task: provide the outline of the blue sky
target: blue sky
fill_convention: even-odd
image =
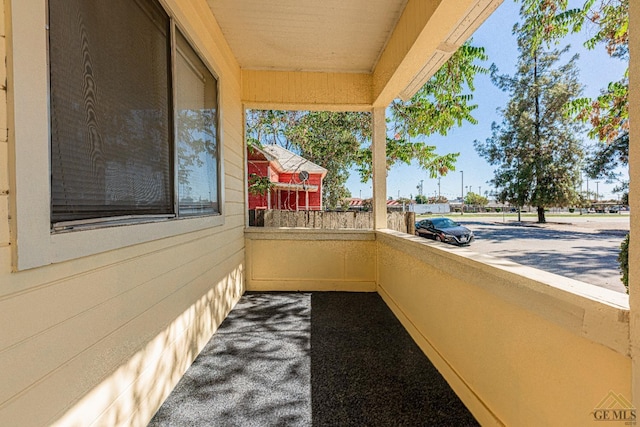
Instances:
[[[461,127],[452,129],[447,136],[434,135],[424,140],[437,148],[438,153],[460,152],[455,171],[450,172],[440,180],[440,193],[450,199],[461,196],[461,176],[464,175],[464,186],[470,186],[469,191],[478,192],[480,187],[482,193],[491,189],[488,183],[493,177],[493,167],[477,154],[473,146],[473,140],[484,140],[491,135],[491,123],[502,119],[495,110],[508,102],[508,94],[503,92],[492,84],[488,75],[478,75],[475,80],[476,89],[473,94],[478,107],[473,116],[480,122],[476,125],[465,124]],[[515,37],[511,34],[513,26],[518,20],[519,4],[515,4],[513,0],[505,0],[495,13],[479,28],[473,36],[474,45],[483,46],[489,56],[488,64],[495,63],[501,74],[513,74],[518,54]],[[620,80],[627,65],[620,60],[609,58],[601,45],[590,52],[581,46],[588,35],[584,33],[566,37],[566,44],[571,44],[572,50],[580,54],[578,64],[581,82],[585,85],[584,96],[595,96],[611,81]],[[414,165],[396,165],[389,172],[387,182],[387,195],[394,198],[414,196],[418,194],[417,185],[423,180],[424,194],[433,195],[438,189],[438,179],[429,179],[428,174]],[[372,191],[370,182],[365,184],[360,183],[358,174],[354,172],[346,183],[353,197],[371,197]],[[598,186],[599,194],[605,198],[615,197],[612,192],[614,185],[601,182]],[[589,189],[595,192],[596,183],[589,181]],[[589,141],[585,134],[584,141]]]

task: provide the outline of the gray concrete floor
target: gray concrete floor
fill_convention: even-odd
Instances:
[[[244,296],[197,358],[152,420],[150,426],[409,426],[477,426],[476,421],[376,293],[321,293],[249,293]]]

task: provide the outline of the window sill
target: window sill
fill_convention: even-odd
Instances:
[[[143,222],[138,221],[102,224],[91,224],[76,229],[55,232],[34,240],[19,242],[18,247],[17,270],[24,270],[115,250],[130,246],[224,225],[224,215],[195,217],[148,220]]]

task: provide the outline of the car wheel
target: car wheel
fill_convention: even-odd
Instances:
[[[441,242],[443,241],[440,235],[436,235],[435,238],[436,241]]]

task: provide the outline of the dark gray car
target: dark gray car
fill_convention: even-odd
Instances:
[[[436,240],[461,246],[470,244],[475,239],[472,231],[448,218],[444,217],[439,217],[435,218],[426,219],[416,222],[415,226],[416,230],[416,235]]]

